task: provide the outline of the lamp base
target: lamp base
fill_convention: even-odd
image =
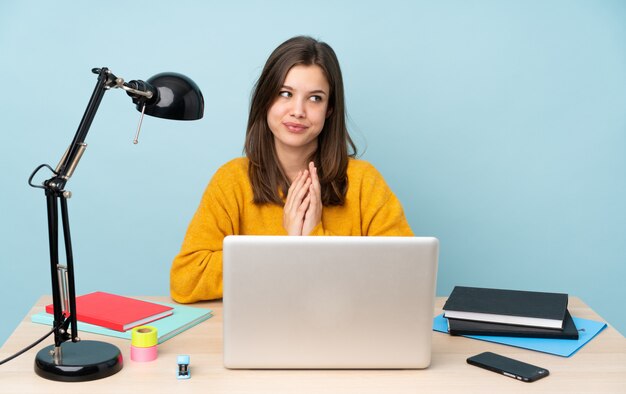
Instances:
[[[38,352],[35,361],[34,367],[36,374],[44,378],[57,381],[74,382],[96,380],[110,376],[120,371],[123,366],[123,359],[120,350],[115,346],[105,342],[85,340],[78,342],[66,342],[61,344],[61,351],[62,355],[60,363],[55,363],[51,353],[54,349],[54,345],[47,346]]]

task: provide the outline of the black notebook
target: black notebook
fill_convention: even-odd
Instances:
[[[450,335],[472,335],[495,336],[524,337],[561,339],[570,339],[577,340],[579,336],[577,328],[569,312],[566,312],[563,330],[545,328],[503,324],[465,320],[453,319],[448,318],[448,327]]]
[[[562,329],[567,310],[568,294],[495,289],[456,286],[444,306],[444,316],[448,318],[527,326]]]

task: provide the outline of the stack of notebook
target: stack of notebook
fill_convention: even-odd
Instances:
[[[448,330],[451,335],[480,335],[547,338],[578,339],[578,331],[567,308],[568,300],[568,294],[509,290],[456,286],[449,297],[443,308],[444,314],[448,322]]]
[[[157,302],[151,302],[104,292],[95,292],[76,297],[76,314],[78,322],[78,330],[127,339],[131,339],[132,334],[131,329],[139,325],[148,324],[157,328],[159,344],[211,317],[213,312],[209,309],[192,307],[176,304],[165,304]],[[52,325],[54,320],[53,311],[53,305],[47,305],[44,312],[37,313],[31,316],[31,320],[36,323]]]
[[[134,327],[146,324],[160,319],[164,317],[172,315],[174,311],[172,307],[105,292],[98,291],[76,297],[76,315],[78,321],[95,325],[118,331],[126,331]],[[46,306],[46,312],[50,314],[54,313],[53,305],[51,304]]]

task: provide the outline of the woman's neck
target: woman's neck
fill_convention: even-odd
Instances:
[[[300,171],[302,171],[308,168],[308,164],[314,151],[302,149],[301,150],[295,149],[290,149],[286,150],[278,149],[276,151],[280,165],[290,181],[292,182]]]

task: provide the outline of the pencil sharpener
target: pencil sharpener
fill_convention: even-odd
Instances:
[[[187,355],[179,355],[177,358],[178,368],[177,375],[177,379],[190,379],[190,372],[189,367],[190,357]]]

